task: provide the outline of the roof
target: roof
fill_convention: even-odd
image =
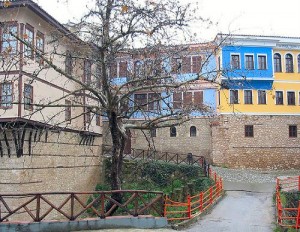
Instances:
[[[9,8],[26,7],[42,18],[51,25],[56,28],[62,33],[64,34],[70,39],[78,41],[83,42],[82,40],[64,26],[44,10],[36,3],[31,0],[15,0],[5,1],[1,0],[0,3],[0,9]],[[9,4],[6,3],[9,2]]]

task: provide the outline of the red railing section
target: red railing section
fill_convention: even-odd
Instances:
[[[223,183],[222,178],[213,171],[209,169],[210,176],[216,183],[204,192],[201,192],[193,196],[188,195],[185,202],[180,202],[171,200],[168,196],[165,197],[164,216],[167,217],[168,221],[178,221],[185,220],[193,218],[197,214],[203,212],[206,210],[219,198],[223,191]]]
[[[79,220],[86,217],[92,217],[89,215],[94,215],[95,217],[104,218],[111,215],[111,212],[118,208],[117,215],[125,215],[134,216],[151,214],[157,216],[163,216],[163,207],[164,197],[163,192],[136,190],[119,190],[114,191],[72,192],[29,193],[27,194],[0,194],[0,222],[29,221],[39,222],[43,220],[54,220],[53,219],[68,221]],[[112,196],[119,193],[122,197],[122,203]],[[108,204],[111,206],[106,210]]]
[[[298,207],[296,208],[289,208],[283,207],[282,202],[281,191],[285,192],[290,191],[296,191],[300,192],[300,176],[296,176],[294,177],[290,177],[279,179],[281,178],[277,178],[276,189],[276,199],[277,219],[277,223],[281,226],[285,228],[291,228],[300,229],[300,200],[298,203]]]

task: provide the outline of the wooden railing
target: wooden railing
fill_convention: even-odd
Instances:
[[[287,228],[291,228],[300,229],[300,200],[298,203],[298,207],[291,208],[283,207],[281,196],[282,192],[287,192],[291,191],[299,194],[300,192],[300,176],[296,176],[294,177],[290,177],[282,179],[277,178],[276,189],[276,199],[277,219],[277,223],[282,227]]]
[[[164,212],[164,216],[167,217],[168,221],[180,221],[189,219],[193,218],[196,214],[204,212],[206,210],[219,198],[223,191],[223,182],[221,177],[220,177],[214,172],[210,168],[210,176],[216,183],[204,192],[201,192],[193,196],[188,195],[185,202],[180,202],[171,200],[167,195],[165,199]]]
[[[148,160],[157,160],[166,162],[170,163],[181,164],[195,165],[199,165],[204,168],[205,162],[205,158],[202,156],[195,155],[188,153],[184,154],[180,153],[165,152],[161,152],[154,150],[147,150],[131,148],[131,150],[130,154],[124,154],[124,158],[135,160],[135,159]],[[111,145],[103,145],[103,149],[104,153],[105,154],[109,153],[111,149]]]
[[[50,220],[54,219],[72,221],[93,215],[100,218],[104,218],[110,215],[112,211],[117,210],[117,215],[129,215],[134,216],[151,214],[155,216],[163,216],[163,204],[164,198],[162,192],[135,190],[121,190],[119,191],[83,192],[61,192],[39,193],[17,194],[0,194],[0,222],[13,221],[19,221],[19,217],[23,221],[30,221],[39,222],[43,220]],[[115,194],[121,194],[122,198],[122,203],[112,197]],[[111,205],[107,211],[106,209],[107,205]]]

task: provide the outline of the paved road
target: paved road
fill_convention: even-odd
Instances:
[[[209,232],[272,232],[274,224],[274,209],[272,205],[272,193],[259,193],[236,191],[228,191],[226,196],[217,204],[210,214],[208,214],[203,217],[195,224],[191,228],[184,230],[190,232],[202,231]]]

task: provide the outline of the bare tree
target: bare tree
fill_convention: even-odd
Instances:
[[[12,30],[8,34],[25,45],[21,61],[25,66],[31,49],[40,61],[39,66],[32,71],[32,79],[36,78],[49,69],[54,70],[58,76],[62,76],[66,79],[65,86],[72,84],[77,87],[55,100],[38,102],[27,102],[26,104],[34,106],[38,109],[31,113],[31,116],[49,107],[65,107],[69,104],[68,100],[62,104],[62,100],[74,97],[73,107],[83,108],[82,95],[90,99],[89,105],[71,117],[73,121],[81,115],[101,115],[107,118],[111,135],[112,145],[111,188],[115,190],[121,189],[121,182],[124,146],[127,137],[126,132],[131,129],[149,129],[175,126],[187,121],[193,111],[208,112],[209,108],[187,96],[186,101],[176,100],[173,94],[177,92],[182,92],[201,84],[203,80],[215,82],[215,70],[203,69],[213,57],[214,48],[213,44],[196,44],[179,45],[184,41],[189,44],[193,36],[189,29],[189,23],[198,20],[199,24],[206,21],[195,15],[196,10],[189,5],[181,5],[177,0],[148,0],[144,1],[132,0],[119,1],[115,0],[95,0],[93,5],[89,6],[88,12],[79,22],[67,24],[68,29],[52,31],[52,39],[47,43],[52,49],[46,52],[39,48],[37,44],[33,44],[25,32],[21,35]],[[6,60],[2,68],[7,69],[17,64],[11,56],[7,56],[12,60]],[[183,69],[190,69],[191,75],[184,76],[180,75]],[[138,123],[130,120],[135,117],[144,117],[143,121]],[[203,56],[193,60],[192,55],[199,54]],[[7,46],[6,54],[12,53],[11,47]],[[70,49],[60,50],[61,43]],[[66,68],[61,67],[62,59],[65,63]],[[82,72],[74,72],[74,68],[80,69]],[[64,113],[65,109],[60,112],[56,112],[56,115]],[[84,79],[78,73],[83,73]]]

